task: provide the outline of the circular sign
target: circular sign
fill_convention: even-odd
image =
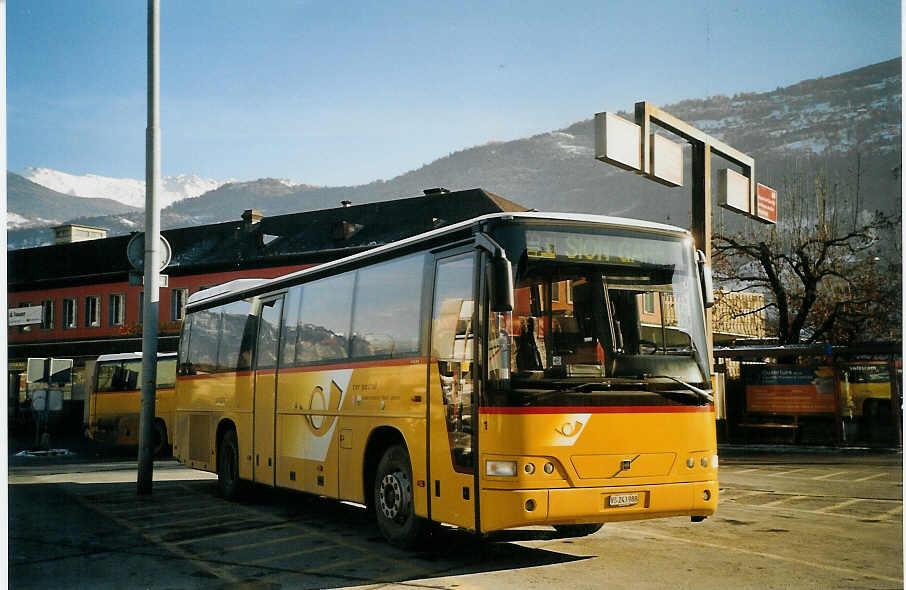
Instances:
[[[133,235],[127,245],[127,259],[135,270],[144,271],[145,240],[145,236],[144,232],[140,232]],[[161,234],[160,239],[160,265],[158,271],[162,271],[170,263],[172,255],[172,250],[168,241]]]

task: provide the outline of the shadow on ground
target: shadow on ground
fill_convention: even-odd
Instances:
[[[18,587],[48,587],[45,575],[53,573],[52,585],[116,587],[124,581],[149,587],[194,588],[253,583],[269,587],[316,588],[410,581],[564,563],[585,558],[517,544],[521,541],[557,539],[554,530],[513,530],[482,537],[457,529],[439,526],[417,551],[405,551],[389,545],[378,532],[371,515],[364,508],[301,493],[253,487],[248,499],[234,504],[218,497],[214,480],[155,482],[151,496],[137,496],[135,484],[26,484],[10,486],[10,579]],[[92,567],[85,569],[86,558]]]

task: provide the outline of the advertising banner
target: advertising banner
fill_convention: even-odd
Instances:
[[[834,413],[836,409],[834,389],[834,371],[832,367],[807,367],[791,365],[743,365],[743,375],[746,386],[746,404],[748,412],[768,413],[792,415],[823,413]]]

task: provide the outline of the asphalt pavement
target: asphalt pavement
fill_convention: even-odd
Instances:
[[[53,454],[25,453],[11,442],[9,462],[9,580],[11,588],[175,588],[228,589],[357,587],[372,588],[575,588],[902,588],[902,454],[897,450],[759,445],[721,445],[721,504],[715,517],[697,525],[680,518],[610,524],[591,537],[570,539],[539,527],[500,532],[484,539],[453,529],[439,530],[433,543],[414,553],[398,550],[383,542],[370,516],[360,508],[303,494],[266,490],[254,501],[233,504],[217,497],[214,475],[184,468],[172,459],[156,460],[154,491],[149,497],[136,495],[136,449],[112,451],[83,440],[61,441],[51,447],[69,452]]]

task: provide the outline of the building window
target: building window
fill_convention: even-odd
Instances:
[[[647,314],[655,314],[655,294],[652,292],[645,292],[643,295],[643,312]]]
[[[63,298],[62,317],[62,327],[68,329],[72,329],[77,327],[77,305],[78,301],[77,298]]]
[[[55,304],[54,300],[44,300],[41,302],[42,312],[42,316],[41,329],[48,330],[53,329],[55,325]]]
[[[143,323],[144,301],[144,292],[140,290],[138,297],[138,322],[139,324]]]
[[[553,282],[551,285],[551,302],[560,302],[560,282]]]
[[[109,325],[114,326],[123,325],[125,318],[125,294],[111,294],[109,297]]]
[[[85,327],[100,327],[100,297],[96,296],[89,296],[85,298]]]
[[[188,296],[188,289],[181,289],[173,288],[171,292],[170,319],[172,321],[185,319],[185,307]]]

